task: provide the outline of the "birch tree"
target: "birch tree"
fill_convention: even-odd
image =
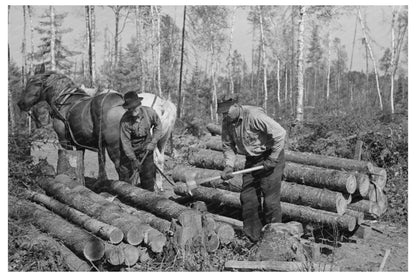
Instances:
[[[237,6],[234,6],[232,9],[231,13],[230,28],[229,50],[228,56],[227,59],[227,66],[229,82],[229,92],[232,94],[230,95],[234,94],[234,83],[232,75],[232,51],[233,37],[234,23]]]
[[[27,28],[27,21],[26,10],[26,6],[23,6],[23,30],[22,49],[22,63],[23,67],[22,74],[22,82],[23,86],[25,85],[27,77],[27,52],[26,48],[27,42],[26,44],[27,38],[26,32]]]
[[[299,6],[298,32],[298,46],[297,69],[297,87],[298,93],[297,93],[296,116],[296,120],[299,122],[303,122],[304,119],[303,102],[303,55],[304,37],[303,39],[304,31],[304,22],[305,6]]]
[[[380,90],[379,79],[376,61],[373,54],[372,48],[369,41],[366,28],[362,18],[360,6],[357,9],[357,14],[362,30],[364,38],[364,41],[368,50],[371,59],[373,63],[374,72],[376,80],[377,96],[378,94],[380,109],[383,110],[383,102]]]
[[[262,7],[258,6],[259,17],[260,29],[261,50],[262,54],[263,66],[263,82],[264,96],[263,107],[267,114],[268,91],[267,88],[267,65],[265,43],[264,29],[263,18]]]

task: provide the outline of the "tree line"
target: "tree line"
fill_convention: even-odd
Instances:
[[[55,70],[71,77],[76,83],[95,88],[111,88],[122,92],[132,89],[156,94],[172,100],[178,107],[178,114],[184,121],[191,121],[197,118],[218,123],[216,100],[223,95],[237,95],[243,103],[261,106],[274,118],[287,117],[302,123],[310,112],[331,111],[338,113],[353,109],[380,111],[393,114],[398,106],[407,106],[407,36],[408,14],[407,6],[393,6],[389,18],[391,42],[380,59],[375,56],[374,49],[377,45],[368,26],[365,7],[353,6],[185,6],[182,25],[177,24],[175,19],[162,12],[162,6],[116,6],[86,6],[82,8],[85,22],[82,51],[70,50],[63,39],[63,34],[72,32],[72,28],[63,28],[67,13],[58,14],[54,6],[45,7],[21,6],[23,19],[22,66],[18,68],[15,61],[9,60],[9,118],[14,130],[16,115],[15,103],[28,77],[35,72],[37,64],[44,64],[48,70]],[[232,47],[238,9],[246,9],[250,26],[251,63],[247,64],[246,57]],[[346,15],[356,18],[351,53],[347,53],[345,43],[334,35],[340,17]],[[96,17],[98,8],[112,11],[115,26],[105,28],[101,39],[97,39]],[[97,68],[96,44],[104,45],[104,62]],[[365,59],[365,71],[352,71],[353,59]],[[127,25],[133,26],[135,31],[128,42],[122,43],[121,39]],[[34,8],[44,10],[38,24],[34,25]],[[35,31],[40,37],[40,44],[34,45]],[[358,56],[357,51],[361,47],[365,52],[365,57]]]

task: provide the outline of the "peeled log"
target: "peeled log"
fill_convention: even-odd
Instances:
[[[284,171],[285,180],[307,185],[351,194],[354,193],[357,187],[357,183],[356,178],[353,173],[338,170],[322,168],[308,165],[287,162]],[[192,165],[202,168],[210,169],[223,170],[225,166],[223,154],[217,151],[202,149],[199,150],[191,153],[188,157],[188,162]],[[195,178],[200,179],[217,175],[221,172],[209,171],[205,171],[198,169],[193,169],[190,171],[178,165],[173,171],[173,180],[185,182],[186,176],[191,176],[195,175]],[[242,155],[237,155],[234,170],[240,170],[244,168],[245,164],[245,157]],[[219,187],[223,187],[226,185],[220,179],[219,181],[211,182],[211,184]],[[235,192],[236,183],[233,178],[229,182],[229,186]]]
[[[82,227],[88,231],[94,234],[99,236],[104,239],[109,241],[114,244],[120,243],[123,238],[123,232],[118,228],[105,223],[99,221],[54,199],[42,194],[34,192],[28,192],[29,198],[33,201],[43,205],[55,213],[61,216]]]
[[[335,213],[327,211],[315,209],[308,207],[285,202],[281,202],[282,216],[288,218],[288,221],[297,221],[305,223],[312,223],[321,224],[332,227],[335,226],[341,229],[345,229],[351,231],[356,227],[356,219],[353,217],[345,214],[341,216]],[[203,187],[198,187],[192,190],[193,196],[196,200],[210,201],[207,197],[207,195],[213,195],[216,200],[224,205],[237,208],[241,208],[241,205],[239,193],[226,191],[218,189]],[[186,185],[178,182],[175,188],[175,193],[186,193]]]
[[[356,202],[355,202],[348,205],[347,208],[352,210],[359,211],[364,213],[365,218],[376,219],[380,217],[382,213],[380,208],[377,203],[372,201],[366,200],[361,200]]]
[[[84,186],[80,186],[77,182],[64,182],[65,176],[57,176],[55,181],[48,180],[40,182],[41,187],[50,195],[52,195],[60,201],[72,206],[88,215],[106,223],[117,227],[123,231],[125,241],[130,244],[137,245],[143,241],[145,234],[144,229],[148,230],[149,225],[143,224],[135,217],[125,212],[119,207],[109,202],[103,197],[93,192]],[[154,229],[153,228],[154,232],[159,232]]]
[[[84,152],[80,150],[72,151],[74,150],[58,149],[57,175],[61,174],[65,174],[74,179],[78,181],[81,185],[85,185],[84,170],[85,172],[84,165]]]
[[[308,262],[278,261],[239,261],[233,260],[231,261],[227,261],[224,266],[224,269],[229,270],[242,270],[265,271],[292,272],[301,271],[315,271],[319,272],[326,271],[340,271],[339,267],[333,264],[313,263]]]
[[[147,224],[163,233],[169,232],[171,224],[168,220],[165,220],[154,215],[148,212],[142,211],[125,204],[113,195],[109,193],[105,192],[103,192],[99,193],[109,201],[117,205],[126,212],[134,216],[138,217],[141,222]]]
[[[222,127],[218,125],[210,123],[206,125],[207,130],[211,133],[211,135],[215,136],[216,135],[220,135],[221,137],[222,131]]]
[[[105,245],[103,241],[84,230],[68,222],[52,212],[41,206],[25,200],[20,200],[16,198],[8,200],[13,202],[14,207],[29,214],[30,214],[33,224],[41,230],[48,233],[54,237],[60,240],[71,250],[80,257],[85,257],[87,260],[94,261],[100,260],[104,255]]]
[[[301,164],[305,164],[320,167],[327,168],[339,170],[352,171],[357,171],[365,173],[376,173],[375,166],[369,162],[363,161],[359,161],[351,159],[341,158],[329,156],[310,153],[295,152],[293,151],[285,150],[285,156],[286,160],[292,162]],[[211,150],[222,151],[222,145],[221,140],[217,139],[212,139],[206,143],[206,147]]]

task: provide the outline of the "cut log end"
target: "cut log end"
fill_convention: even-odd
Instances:
[[[336,206],[337,212],[339,215],[343,215],[345,213],[348,203],[348,198],[346,198],[343,194],[339,194],[336,199]]]
[[[351,194],[355,192],[357,188],[357,181],[355,176],[351,175],[347,178],[346,183],[346,189],[349,194]]]
[[[109,235],[109,241],[113,244],[117,244],[121,242],[123,240],[124,236],[123,232],[118,228],[115,228]]]
[[[205,246],[207,250],[208,253],[212,253],[216,251],[219,248],[220,242],[218,235],[214,232],[211,232],[205,235]]]
[[[131,266],[135,264],[136,264],[139,259],[140,255],[140,252],[138,248],[131,245],[126,244],[124,245],[123,246],[124,260],[124,264],[127,266]]]
[[[356,177],[357,181],[357,189],[361,197],[365,197],[368,195],[370,186],[370,181],[368,176],[367,175],[358,173],[355,177]]]
[[[167,241],[166,236],[161,233],[157,234],[159,235],[151,236],[149,236],[148,240],[149,240],[148,244],[153,252],[156,253],[160,253],[163,251],[163,247],[165,246]]]
[[[221,244],[226,245],[230,243],[234,238],[235,234],[234,230],[229,224],[223,223],[219,223],[215,230]]]
[[[127,233],[126,238],[127,242],[130,244],[135,246],[136,245],[140,244],[144,239],[144,235],[142,230],[136,227],[132,227]]]
[[[122,249],[121,246],[117,245],[117,246],[114,245],[110,245],[105,251],[105,255],[107,262],[111,264],[112,265],[116,266],[120,265],[124,263],[124,254]]]
[[[83,253],[86,259],[90,261],[97,261],[101,259],[104,255],[105,251],[105,245],[101,240],[97,239],[94,239],[87,242],[84,247]]]

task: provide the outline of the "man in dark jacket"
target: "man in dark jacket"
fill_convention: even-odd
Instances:
[[[140,101],[144,98],[138,97],[137,93],[133,91],[129,91],[124,96],[125,103],[122,105],[127,111],[120,120],[120,148],[121,152],[120,167],[119,171],[120,175],[120,180],[129,182],[134,172],[139,172],[141,187],[154,192],[154,188],[156,173],[156,169],[153,157],[153,152],[158,142],[162,135],[161,124],[160,119],[155,110],[150,107],[142,106]]]
[[[243,175],[243,183],[240,198],[242,206],[243,230],[247,237],[253,242],[257,242],[260,237],[262,227],[269,223],[282,222],[280,199],[281,181],[285,164],[284,147],[286,132],[280,125],[266,114],[262,108],[251,106],[243,106],[239,104],[236,99],[229,98],[218,103],[218,113],[223,114],[222,129],[222,137],[223,151],[226,165],[221,175],[222,179],[226,180],[233,177],[232,173],[235,161],[236,154],[241,154],[246,156],[245,168],[251,168],[259,165],[263,165],[264,169]],[[262,206],[261,197],[264,199]]]

